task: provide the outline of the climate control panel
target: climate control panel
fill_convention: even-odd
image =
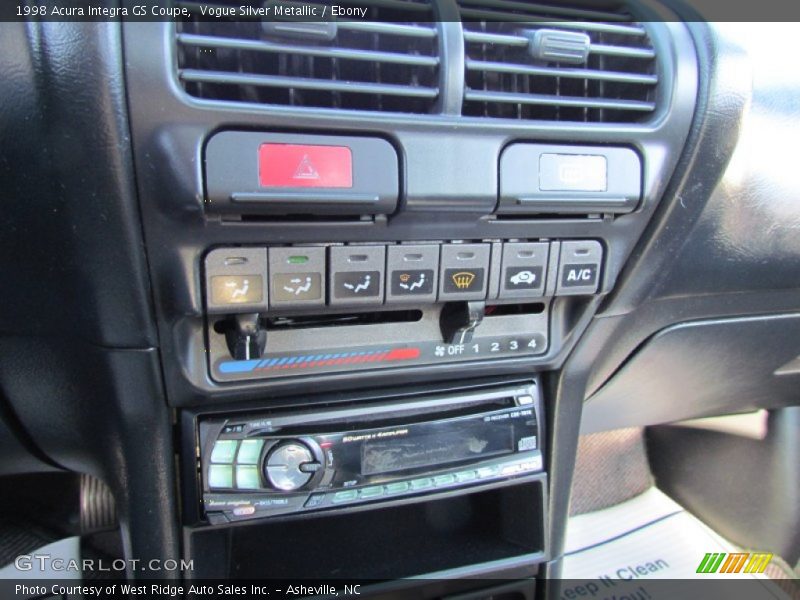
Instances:
[[[456,242],[353,244],[215,248],[205,258],[206,305],[209,318],[209,366],[212,378],[221,382],[391,368],[545,354],[549,347],[549,314],[554,297],[592,295],[599,289],[604,250],[597,240],[483,240]]]
[[[550,295],[572,295],[591,294],[597,291],[602,260],[602,248],[599,242],[590,240],[559,242],[505,242],[307,246],[213,249],[206,257],[206,296],[209,313],[238,313],[250,310],[275,311],[323,306],[373,306],[478,300],[530,299]],[[546,295],[548,278],[554,279]]]

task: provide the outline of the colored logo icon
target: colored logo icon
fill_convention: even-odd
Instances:
[[[706,574],[721,573],[764,573],[773,556],[773,553],[726,553],[706,553],[695,571],[698,573]]]

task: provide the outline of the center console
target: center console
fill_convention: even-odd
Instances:
[[[191,18],[180,24],[125,23],[124,31],[133,141],[165,383],[179,434],[184,555],[195,560],[194,578],[357,578],[387,580],[430,574],[455,577],[491,574],[527,578],[542,575],[561,554],[571,461],[580,412],[565,409],[559,379],[570,355],[648,226],[680,157],[694,110],[698,76],[692,38],[680,22],[596,22],[573,43],[595,36],[589,50],[603,57],[554,67],[532,55],[534,37],[508,23],[418,19],[428,3],[394,2],[369,25],[347,23],[312,31]],[[523,44],[525,66],[497,67]],[[457,15],[460,4],[434,1],[432,10]],[[511,54],[489,56],[502,43]],[[552,75],[553,87],[538,87]]]

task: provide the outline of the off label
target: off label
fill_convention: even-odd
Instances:
[[[514,353],[541,354],[546,351],[546,338],[539,333],[531,337],[522,338],[500,339],[496,341],[488,340],[464,344],[436,345],[433,351],[434,357],[438,359],[445,359],[449,357],[491,356],[498,354]]]

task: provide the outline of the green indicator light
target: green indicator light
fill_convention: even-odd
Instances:
[[[291,264],[304,264],[308,262],[308,256],[298,255],[294,255],[296,256],[289,256],[288,259],[288,263]]]

